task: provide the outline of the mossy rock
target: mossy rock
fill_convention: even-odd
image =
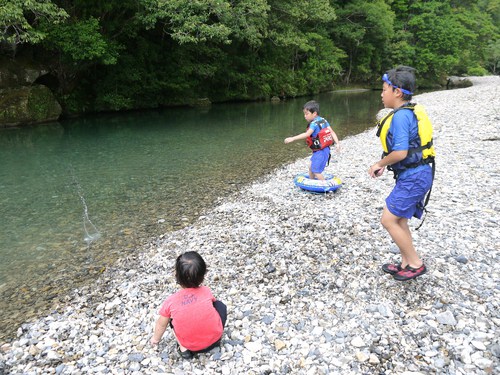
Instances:
[[[459,88],[465,88],[473,86],[473,83],[467,77],[463,77],[451,76],[447,78],[447,82],[446,86],[448,89]]]
[[[28,86],[33,85],[38,78],[47,74],[48,70],[40,64],[35,63],[30,59],[22,58],[10,59],[0,56],[0,89],[11,89],[23,86]]]
[[[208,98],[198,98],[192,102],[192,106],[195,107],[210,107],[212,104],[211,100]]]
[[[40,85],[36,85],[4,90],[0,91],[0,127],[17,126],[17,125],[38,123],[54,121],[58,119],[62,111],[61,107],[50,90],[46,86]]]

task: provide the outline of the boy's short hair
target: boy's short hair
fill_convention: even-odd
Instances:
[[[319,108],[319,103],[313,100],[312,101],[308,101],[308,102],[304,104],[303,109],[309,111],[310,113],[314,113],[315,111],[319,116],[320,110],[319,112],[320,106]]]
[[[414,92],[416,88],[416,84],[415,73],[416,69],[408,66],[399,66],[386,72],[388,78],[392,84],[392,85],[409,92],[410,93],[403,93],[403,100],[411,100]]]
[[[204,260],[197,252],[193,251],[189,251],[182,254],[178,256],[175,267],[176,271],[176,280],[182,287],[187,288],[195,288],[200,286],[204,279],[206,271],[206,265]]]

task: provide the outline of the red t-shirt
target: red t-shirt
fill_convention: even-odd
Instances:
[[[201,286],[197,288],[185,288],[170,296],[163,303],[159,312],[160,315],[172,319],[172,324],[174,328],[175,334],[182,346],[192,351],[196,351],[204,349],[210,346],[221,338],[223,331],[220,315],[214,307],[212,302],[216,301],[209,288],[205,286]]]

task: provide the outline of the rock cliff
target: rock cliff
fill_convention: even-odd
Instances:
[[[61,114],[62,108],[49,88],[36,82],[49,72],[40,67],[28,67],[11,60],[0,60],[0,127],[18,126],[21,125],[48,122],[57,120]]]

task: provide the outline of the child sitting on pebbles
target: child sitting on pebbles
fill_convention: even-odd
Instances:
[[[182,289],[169,297],[163,302],[159,312],[159,317],[156,322],[153,336],[150,341],[152,346],[157,346],[169,324],[173,330],[178,343],[178,351],[182,358],[189,359],[196,353],[207,352],[220,344],[220,342],[227,317],[227,309],[225,304],[215,299],[210,289],[205,286],[201,286],[206,272],[206,264],[202,257],[195,251],[191,251],[183,253],[177,258],[175,267],[176,273],[176,280]]]

